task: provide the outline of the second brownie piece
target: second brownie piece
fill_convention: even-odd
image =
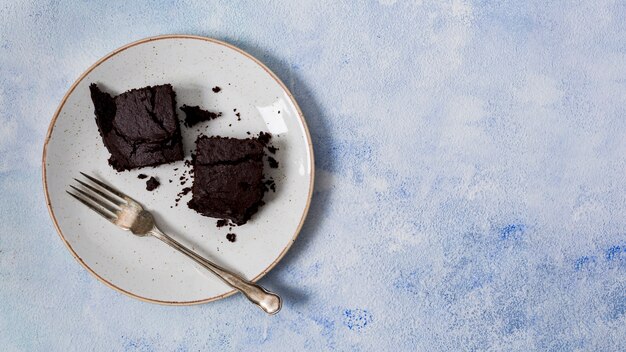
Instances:
[[[256,139],[239,139],[223,137],[212,137],[200,136],[196,142],[196,155],[193,164],[194,178],[192,188],[192,198],[187,205],[201,214],[206,216],[230,220],[238,225],[246,223],[262,203],[264,193],[263,182],[263,165],[264,145]]]
[[[130,90],[114,97],[100,90],[96,84],[91,84],[90,88],[92,100],[95,108],[96,122],[104,143],[111,155],[108,163],[117,170],[122,171],[147,166],[154,166],[179,160],[184,158],[179,122],[176,113],[175,93],[169,84]]]

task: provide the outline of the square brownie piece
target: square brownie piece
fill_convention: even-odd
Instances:
[[[264,194],[263,179],[263,166],[264,144],[255,138],[239,139],[223,137],[212,137],[200,136],[196,142],[196,152],[193,167],[194,178],[192,188],[192,198],[188,203],[189,207],[203,215],[216,218],[227,219],[238,225],[245,224],[263,203],[262,199]]]
[[[96,83],[91,83],[90,88],[91,96],[95,109],[96,122],[104,143],[111,155],[108,163],[118,171],[128,170],[148,166],[154,166],[175,161],[182,160],[184,156],[180,128],[176,110],[175,92],[170,84],[133,89],[113,97],[109,94],[100,90]]]

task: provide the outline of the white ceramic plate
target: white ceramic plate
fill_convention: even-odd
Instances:
[[[196,304],[222,298],[235,291],[209,273],[156,239],[136,237],[112,225],[64,193],[81,170],[96,175],[138,200],[156,215],[158,223],[165,231],[202,254],[254,281],[266,274],[284,255],[296,238],[308,210],[313,184],[313,157],[311,141],[302,113],[287,88],[268,68],[245,52],[228,44],[204,37],[174,35],[149,38],[132,43],[114,51],[90,67],[73,85],[62,101],[51,122],[43,153],[43,180],[50,213],[58,232],[70,251],[86,269],[112,288],[139,299],[166,304]],[[223,112],[223,117],[189,128],[181,126],[186,157],[190,156],[198,133],[244,138],[266,130],[273,134],[273,145],[279,148],[276,156],[280,168],[264,170],[276,180],[276,193],[268,192],[264,199],[266,203],[248,224],[231,229],[216,227],[216,219],[202,216],[186,207],[190,194],[173,207],[177,193],[182,189],[179,178],[185,168],[182,161],[156,167],[118,173],[107,164],[109,156],[96,127],[88,86],[94,81],[114,94],[145,86],[171,83],[176,91],[178,105],[199,105],[210,110]],[[153,192],[146,191],[145,181],[137,178],[139,173],[156,176],[162,185]],[[228,232],[236,233],[238,239],[233,244],[225,239]],[[218,94],[212,91],[214,85],[223,88]],[[233,108],[241,114],[241,121],[237,121]],[[178,109],[179,119],[185,115]]]

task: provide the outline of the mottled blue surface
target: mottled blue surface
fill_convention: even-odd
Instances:
[[[286,350],[555,351],[626,351],[626,3],[615,1],[564,2],[493,1],[294,1],[286,2],[232,1],[220,3],[203,1],[4,1],[0,5],[0,342],[2,351],[109,351]],[[239,46],[261,59],[288,84],[306,115],[315,144],[317,180],[311,211],[301,236],[284,260],[261,282],[284,295],[287,303],[278,317],[266,317],[238,296],[202,306],[172,307],[142,303],[111,290],[92,278],[68,253],[51,225],[42,194],[40,160],[43,139],[51,116],[66,90],[84,69],[111,50],[142,37],[169,33],[199,34],[225,40]]]

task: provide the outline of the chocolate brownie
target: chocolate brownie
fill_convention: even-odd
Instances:
[[[221,116],[221,112],[216,113],[212,112],[202,109],[198,106],[192,106],[182,105],[181,110],[185,112],[186,116],[185,120],[185,124],[187,127],[191,127],[202,121],[208,121],[216,118]]]
[[[176,111],[175,93],[170,84],[133,89],[113,97],[109,94],[100,90],[96,83],[90,85],[91,96],[95,109],[96,122],[105,146],[110,153],[109,164],[118,171],[128,170],[148,166],[154,166],[183,159],[184,156],[180,129]]]
[[[263,175],[263,144],[254,138],[242,139],[199,136],[196,142],[196,156],[193,162],[193,170],[194,178],[192,188],[192,198],[187,205],[204,216],[227,219],[240,226],[247,222],[263,203],[262,199],[264,194]]]

